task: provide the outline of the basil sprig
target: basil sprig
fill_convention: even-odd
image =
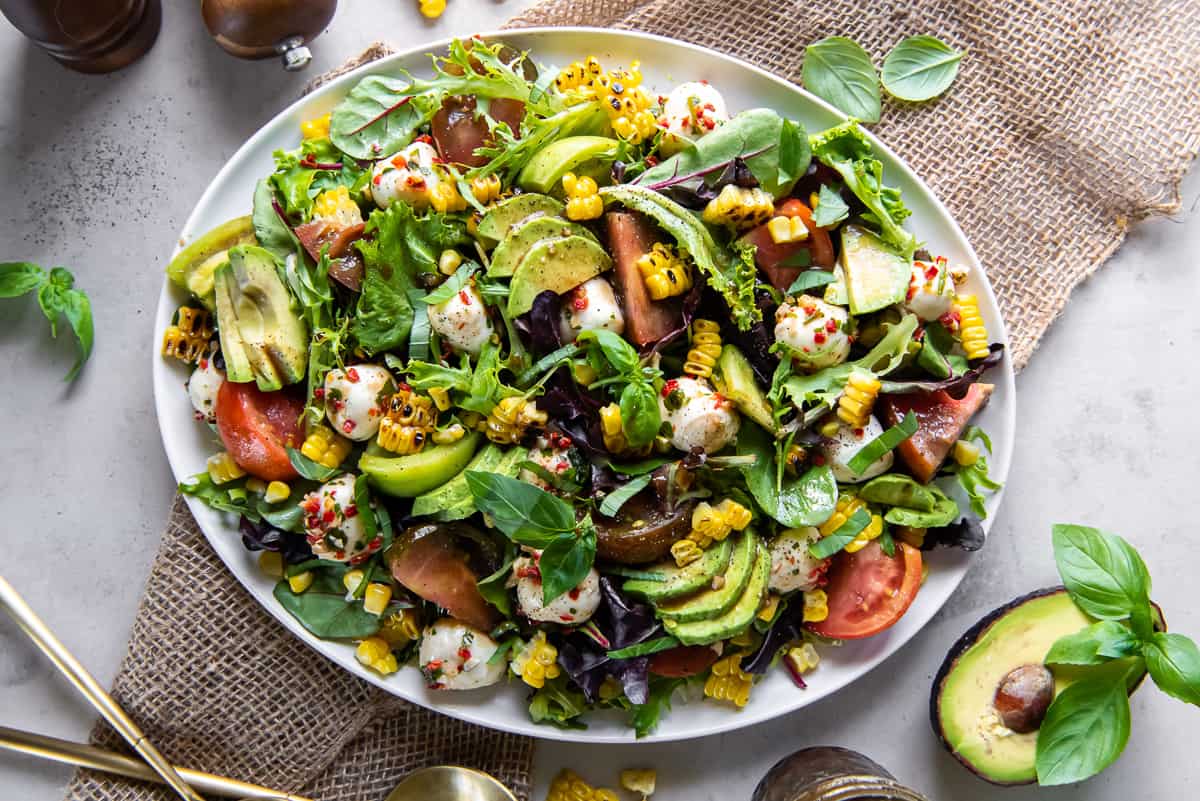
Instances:
[[[1055,641],[1045,660],[1047,664],[1085,666],[1086,672],[1053,700],[1039,729],[1035,763],[1039,784],[1046,786],[1078,782],[1102,771],[1120,756],[1130,734],[1129,687],[1148,671],[1155,684],[1170,696],[1200,706],[1200,650],[1189,637],[1154,631],[1155,611],[1149,599],[1151,582],[1148,570],[1136,550],[1125,539],[1089,527],[1061,524],[1054,526],[1052,535],[1058,571],[1074,603],[1098,622]]]
[[[37,265],[29,262],[0,262],[0,298],[16,298],[35,291],[38,303],[50,324],[51,336],[57,337],[59,316],[65,317],[75,336],[78,347],[78,357],[66,377],[67,382],[74,380],[91,354],[94,340],[94,326],[89,298],[83,291],[74,288],[74,275],[64,267],[56,267],[48,272]]]
[[[904,441],[917,432],[918,422],[913,412],[909,411],[900,423],[890,428],[865,445],[851,458],[847,464],[848,469],[856,475],[860,475],[869,467]]]
[[[618,401],[624,434],[630,448],[639,448],[650,443],[658,433],[662,423],[657,394],[651,381],[657,371],[644,367],[637,351],[620,335],[605,329],[581,331],[575,342],[588,347],[589,364],[605,377],[595,384],[608,386]]]

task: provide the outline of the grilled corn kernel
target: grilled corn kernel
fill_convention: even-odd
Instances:
[[[446,10],[446,0],[418,0],[419,12],[425,17],[429,19],[435,19],[441,16]]]
[[[301,594],[311,587],[315,577],[313,571],[306,571],[290,576],[287,580],[291,591],[295,594]]]
[[[465,210],[468,202],[463,198],[454,182],[450,180],[442,180],[432,187],[430,194],[430,204],[434,210],[440,213],[457,212]]]
[[[461,255],[457,250],[451,249],[446,249],[441,252],[438,262],[438,268],[441,273],[445,275],[452,275],[461,265],[463,260]]]
[[[496,174],[491,174],[486,176],[478,176],[472,179],[470,183],[471,192],[478,203],[485,205],[499,199],[502,189],[500,177]]]
[[[771,622],[775,618],[780,602],[780,596],[774,593],[768,593],[758,613],[758,619],[765,622]]]
[[[560,669],[557,663],[557,648],[548,642],[544,631],[538,631],[533,638],[518,649],[510,664],[511,670],[529,686],[538,689],[542,688],[547,680],[552,680],[560,675]]]
[[[162,355],[176,358],[187,363],[195,362],[202,356],[214,334],[211,316],[207,310],[182,305],[176,312],[176,322],[167,328],[164,334],[161,351]]]
[[[379,636],[372,636],[359,643],[355,655],[358,662],[371,669],[383,675],[393,674],[400,668],[388,642]]]
[[[977,298],[973,295],[957,295],[956,304],[959,313],[961,329],[960,334],[961,343],[968,359],[974,360],[986,357],[990,352],[987,330],[979,310]]]
[[[401,389],[389,397],[385,405],[385,413],[381,419],[377,439],[379,446],[391,452],[403,455],[420,452],[433,431],[436,417],[432,407],[433,403],[430,398],[416,394],[411,389]]]
[[[250,477],[244,484],[245,489],[249,492],[253,492],[257,494],[264,494],[268,487],[267,483],[261,479],[254,477]]]
[[[803,221],[799,216],[791,217],[780,215],[771,218],[767,225],[768,232],[774,244],[784,244],[804,241],[808,238],[809,232]]]
[[[392,587],[388,584],[380,583],[372,583],[367,586],[364,596],[364,610],[369,613],[378,616],[383,614],[391,600],[393,593]]]
[[[531,426],[545,424],[548,419],[546,412],[538,410],[535,403],[519,396],[502,399],[493,409],[487,419],[485,433],[491,441],[501,444],[514,444],[520,441]]]
[[[579,776],[570,770],[563,770],[553,779],[545,801],[617,801],[617,796],[613,791],[603,788],[595,788],[590,785]]]
[[[660,300],[679,295],[690,290],[693,284],[691,269],[679,256],[675,248],[661,243],[655,243],[650,251],[639,257],[636,264],[652,300]]]
[[[394,648],[400,648],[409,643],[419,639],[421,630],[419,614],[415,608],[406,608],[393,613],[382,619],[378,635],[386,641]]]
[[[343,585],[347,593],[351,594],[355,593],[365,576],[364,570],[351,570],[343,575]]]
[[[827,593],[820,588],[803,592],[803,611],[802,616],[804,622],[820,622],[826,620],[828,616],[828,600]]]
[[[246,475],[246,471],[241,468],[226,450],[208,457],[206,464],[208,474],[213,483],[219,485],[228,483]]]
[[[566,215],[570,220],[579,221],[599,218],[603,212],[603,201],[598,192],[598,187],[594,179],[588,176],[576,177],[574,173],[568,172],[562,178],[563,187],[567,198]]]
[[[431,438],[435,444],[442,445],[450,444],[461,440],[466,434],[466,430],[463,425],[455,423],[444,429],[436,429],[431,433]]]
[[[713,370],[722,351],[722,341],[718,325],[713,321],[697,318],[692,324],[692,342],[683,367],[683,372],[697,378],[708,378],[712,376]]]
[[[871,515],[871,519],[867,526],[849,543],[845,547],[845,551],[849,553],[854,553],[860,550],[864,547],[872,540],[876,539],[882,534],[884,527],[884,523],[883,519],[879,514]]]
[[[952,454],[954,461],[958,464],[965,467],[969,467],[977,463],[981,454],[980,448],[976,445],[965,440],[959,440],[955,443]]]
[[[785,456],[785,467],[788,472],[793,475],[797,475],[808,459],[808,452],[803,446],[797,443],[793,443],[789,447]]]
[[[784,658],[788,660],[794,670],[799,674],[803,674],[809,672],[818,666],[820,659],[819,654],[811,643],[806,642],[799,646],[789,648]]]
[[[313,205],[314,217],[334,222],[348,227],[358,225],[363,223],[361,211],[358,206],[350,197],[348,188],[344,186],[340,186],[321,192],[316,198]]]
[[[280,503],[290,497],[291,493],[291,488],[287,483],[276,480],[270,482],[266,487],[264,495],[264,499],[267,503],[272,504]]]
[[[904,526],[900,526],[895,529],[895,534],[896,538],[914,547],[919,549],[923,546],[927,531],[926,528]]]
[[[867,425],[875,402],[881,388],[881,382],[871,373],[856,369],[850,375],[843,393],[838,400],[837,418],[852,428],[862,428]]]
[[[310,460],[329,468],[337,468],[349,454],[352,448],[351,441],[335,433],[326,426],[320,425],[314,427],[309,433],[301,447],[301,453]]]
[[[440,411],[445,411],[449,409],[451,405],[451,399],[448,389],[443,387],[431,387],[427,392],[435,407]]]
[[[691,521],[692,529],[688,536],[689,540],[693,541],[702,549],[710,546],[713,541],[723,541],[732,530],[741,531],[752,521],[752,513],[746,507],[728,497],[715,506],[703,501],[694,508]]]
[[[284,565],[282,556],[279,552],[271,551],[264,551],[259,554],[258,563],[259,569],[266,575],[272,578],[277,579],[282,578]]]
[[[830,415],[823,420],[818,427],[818,433],[822,436],[828,438],[836,437],[840,429],[840,424],[836,416]]]
[[[315,139],[328,137],[330,133],[331,114],[327,113],[322,116],[303,121],[300,126],[303,139]]]
[[[572,374],[576,383],[586,386],[596,381],[598,377],[596,370],[588,363],[582,360],[576,360],[571,363]]]
[[[705,683],[703,692],[705,696],[716,700],[729,702],[740,708],[745,706],[748,701],[753,683],[752,677],[740,668],[742,654],[736,653],[718,660],[713,664],[710,674]]]
[[[703,549],[693,540],[685,538],[677,541],[671,545],[670,552],[678,567],[684,567],[699,560],[703,555]]]
[[[623,788],[631,792],[641,794],[644,800],[655,793],[657,775],[655,769],[629,769],[620,772],[620,783]]]
[[[628,444],[623,429],[623,424],[618,404],[610,403],[600,410],[601,431],[606,449],[615,454],[620,453],[626,449]]]
[[[706,205],[702,215],[704,221],[714,225],[726,225],[739,230],[751,228],[768,221],[774,215],[774,204],[771,195],[760,188],[747,188],[739,187],[734,184],[727,184],[721,192]]]

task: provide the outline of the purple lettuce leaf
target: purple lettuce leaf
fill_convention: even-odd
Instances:
[[[930,393],[943,390],[953,395],[979,380],[986,371],[999,364],[1003,360],[1004,345],[999,343],[991,343],[989,354],[981,361],[975,364],[960,375],[941,380],[883,380],[880,392],[884,394],[897,394]]]
[[[648,657],[637,657],[626,659],[612,659],[594,640],[579,633],[573,633],[565,637],[559,652],[559,663],[592,703],[598,698],[599,687],[607,677],[612,676],[621,683],[627,698],[634,704],[645,704],[649,697]],[[602,603],[592,620],[610,641],[610,651],[624,648],[661,635],[662,629],[649,606],[631,601],[616,588],[607,576],[601,576]]]

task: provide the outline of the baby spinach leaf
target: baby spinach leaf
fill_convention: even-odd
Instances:
[[[416,99],[410,90],[412,82],[387,76],[368,76],[356,84],[331,115],[330,138],[341,151],[356,159],[371,160],[382,158],[393,154],[410,141],[417,128],[431,117],[437,107],[427,98]]]
[[[230,512],[247,518],[254,522],[258,522],[262,519],[257,507],[244,488],[245,478],[219,485],[215,484],[207,472],[201,472],[179,483],[178,489],[182,493],[199,499],[209,506],[220,511]]]
[[[1143,652],[1148,670],[1156,685],[1166,693],[1178,699],[1200,707],[1200,651],[1195,642],[1180,634],[1157,632],[1145,643]]]
[[[262,179],[257,184],[253,195],[252,216],[252,223],[259,245],[272,253],[281,264],[290,255],[296,253],[300,246],[287,221],[281,216],[282,210],[277,204],[271,184],[268,179]]]
[[[818,525],[829,519],[836,505],[837,483],[829,466],[815,466],[798,478],[779,481],[774,446],[769,436],[758,426],[747,422],[743,424],[737,444],[738,454],[755,456],[755,462],[743,470],[747,485],[754,499],[766,514],[785,526],[792,527]]]
[[[618,373],[627,374],[637,372],[640,368],[639,356],[633,346],[617,333],[606,329],[592,329],[580,332],[576,339],[576,343],[586,343],[594,341],[600,348],[605,358]]]
[[[644,641],[624,648],[606,652],[610,659],[625,659],[649,655],[674,648],[680,645],[679,641],[673,637],[668,635]]]
[[[902,474],[892,473],[879,476],[863,485],[858,494],[860,498],[867,501],[893,507],[902,507],[927,512],[932,511],[936,504],[937,498],[931,489]]]
[[[879,79],[869,55],[861,46],[848,38],[832,36],[807,46],[802,69],[802,83],[804,88],[826,101],[848,116],[870,123],[879,122],[881,109]]]
[[[1131,656],[1137,653],[1139,646],[1137,638],[1129,628],[1116,621],[1104,620],[1095,623],[1079,631],[1064,636],[1055,641],[1043,661],[1048,665],[1099,665],[1116,658]]]
[[[604,499],[599,508],[600,513],[609,517],[614,517],[619,511],[622,505],[647,486],[650,482],[652,477],[648,473],[636,477],[609,493]]]
[[[537,548],[547,547],[565,533],[573,532],[575,528],[575,516],[570,504],[538,487],[501,474],[470,470],[464,474],[477,508],[492,518],[494,526],[515,542]]]
[[[586,518],[575,533],[559,535],[544,548],[538,562],[543,584],[543,602],[547,604],[580,584],[586,577],[593,565],[596,551],[596,531],[590,520]]]
[[[498,609],[506,616],[512,616],[512,607],[507,584],[512,572],[512,567],[518,552],[515,544],[510,544],[506,550],[505,559],[499,568],[493,573],[477,582],[480,593],[486,600]]]
[[[917,432],[918,422],[913,412],[909,411],[900,423],[893,426],[863,446],[850,460],[847,464],[848,469],[856,475],[860,475],[869,467],[904,441]]]
[[[354,600],[347,601],[341,575],[345,570],[318,568],[312,585],[302,593],[297,594],[292,591],[287,581],[280,581],[275,587],[273,593],[277,601],[311,633],[322,639],[363,639],[376,633],[380,625],[380,617],[365,611],[362,603]]]
[[[1048,786],[1078,782],[1097,774],[1117,759],[1127,743],[1130,732],[1130,712],[1126,675],[1130,668],[1125,665],[1114,665],[1113,669],[1103,669],[1070,685],[1052,701],[1038,732],[1035,765],[1039,785]]]
[[[839,193],[834,191],[827,185],[822,184],[818,193],[818,201],[816,206],[813,210],[813,223],[820,228],[831,228],[849,217],[849,207],[842,199]]]
[[[1090,527],[1058,523],[1051,529],[1055,560],[1062,580],[1075,603],[1087,614],[1101,620],[1128,620],[1136,609],[1144,611],[1149,605],[1150,578],[1146,566],[1132,546],[1122,538]]]
[[[841,551],[861,533],[871,522],[871,515],[867,509],[859,508],[840,526],[833,532],[827,536],[814,542],[809,545],[809,552],[814,558],[825,559]]]
[[[962,54],[935,37],[927,35],[919,35],[906,38],[894,47],[884,59],[881,75],[883,87],[892,95],[902,100],[918,102],[934,98],[946,91],[957,76]]]

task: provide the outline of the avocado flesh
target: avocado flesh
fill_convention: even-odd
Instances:
[[[239,333],[233,296],[234,280],[227,261],[214,271],[214,301],[218,322],[218,330],[221,352],[226,364],[226,377],[234,383],[247,383],[255,380],[244,342]]]
[[[758,541],[753,532],[747,531],[739,537],[734,547],[728,568],[724,575],[724,582],[719,589],[706,589],[695,595],[656,605],[656,615],[672,623],[686,623],[717,618],[724,614],[739,601],[752,577]]]
[[[911,277],[911,262],[890,248],[871,232],[859,226],[851,224],[843,227],[841,232],[842,246],[840,262],[844,276],[847,297],[851,314],[858,315],[878,310],[905,301]]]
[[[594,240],[578,236],[570,236],[562,239],[542,241],[530,249],[514,272],[510,287],[508,311],[511,318],[530,310],[537,295],[548,289],[561,295],[612,267],[611,257]]]
[[[653,603],[658,603],[694,593],[710,585],[713,578],[727,571],[733,548],[732,539],[727,539],[708,548],[699,560],[679,568],[672,560],[648,567],[645,571],[657,574],[662,580],[650,580],[632,579],[625,582],[622,587],[626,592],[637,595]]]
[[[561,179],[568,172],[573,172],[580,176],[591,176],[601,184],[617,155],[620,142],[609,137],[593,136],[574,136],[561,139],[539,150],[520,172],[517,179],[517,184],[527,191],[546,194],[561,193]]]
[[[544,240],[555,240],[574,235],[583,237],[595,241],[595,237],[584,227],[554,215],[546,215],[526,219],[516,224],[493,251],[487,273],[491,277],[511,277],[522,260],[532,247]]]
[[[771,407],[755,379],[752,367],[743,353],[735,346],[727,344],[722,349],[714,378],[718,391],[733,402],[737,408],[772,434],[778,430]]]
[[[473,432],[452,444],[427,447],[416,453],[400,456],[382,456],[367,452],[359,459],[359,470],[367,476],[369,484],[378,491],[394,497],[412,498],[428,492],[452,479],[462,471],[470,461],[479,443],[480,436],[479,432]]]
[[[527,218],[545,215],[560,215],[566,210],[562,202],[543,194],[527,193],[511,197],[497,203],[488,209],[481,219],[476,229],[477,235],[482,239],[497,242],[507,236],[511,228]]]
[[[227,260],[227,252],[231,247],[242,244],[252,244],[256,242],[251,217],[246,216],[230,220],[208,231],[180,251],[167,266],[166,271],[170,281],[190,293],[212,312],[216,307],[213,283],[216,269]]]
[[[231,326],[235,326],[255,380],[260,389],[268,392],[305,379],[309,341],[307,327],[299,313],[292,295],[279,276],[275,260],[270,252],[256,246],[237,246],[229,250],[229,263],[221,265],[215,278],[222,283],[222,294],[228,293],[228,302],[222,302],[228,313],[223,318],[218,308],[218,324],[223,333]],[[227,343],[223,335],[222,346],[224,352]]]
[[[752,624],[760,609],[765,596],[770,574],[771,560],[769,550],[754,538],[754,561],[746,587],[736,602],[727,612],[716,618],[684,623],[674,620],[664,620],[664,628],[684,645],[707,645],[739,634]]]
[[[462,471],[443,484],[414,498],[411,515],[416,516],[431,516],[435,519],[444,522],[465,519],[475,513],[477,509],[465,475],[466,471],[490,472],[515,478],[527,454],[526,448],[516,447],[506,451],[494,444],[490,443],[476,454]]]

